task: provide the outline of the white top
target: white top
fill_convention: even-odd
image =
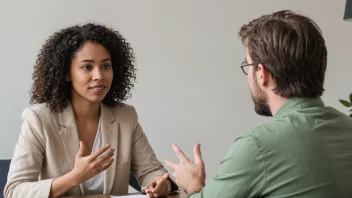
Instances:
[[[89,179],[84,182],[84,193],[85,195],[98,194],[103,194],[104,186],[104,171],[99,174]],[[100,149],[102,147],[101,128],[100,123],[100,119],[99,121],[98,128],[97,132],[92,149],[91,153],[93,153]],[[104,154],[103,152],[102,156]]]

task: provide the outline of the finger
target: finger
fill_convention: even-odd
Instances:
[[[169,175],[168,173],[165,173],[162,177],[166,179],[170,176]]]
[[[153,181],[149,184],[145,187],[150,190],[154,188],[156,185],[156,181],[155,180]]]
[[[109,149],[95,159],[100,159],[101,158],[109,155],[114,153],[115,149],[113,148],[111,148]]]
[[[104,164],[108,162],[114,155],[114,149],[111,149],[107,155],[100,157],[94,161],[93,167],[94,166],[96,166]]]
[[[196,144],[194,147],[193,152],[194,152],[195,162],[198,163],[203,163],[203,160],[201,155],[200,144]]]
[[[170,161],[166,159],[164,160],[165,162],[165,164],[173,170],[175,171],[175,170],[177,166],[177,165]]]
[[[149,186],[144,187],[145,189],[145,193],[154,193],[152,191],[155,185],[156,185],[155,181],[153,181],[153,182],[148,185]]]
[[[114,161],[114,160],[112,157],[109,162],[105,164],[101,165],[100,170],[104,171],[105,170],[111,166],[111,165]]]
[[[150,198],[152,195],[152,194],[151,190],[147,189],[145,192]]]
[[[162,179],[156,182],[156,186],[155,187],[152,191],[154,193],[159,193],[163,191],[163,187],[165,187],[166,185],[166,189],[167,188],[166,184],[167,185],[165,181],[166,180],[163,176]]]
[[[181,161],[185,161],[189,160],[185,155],[181,149],[175,144],[173,144],[172,147],[176,154],[180,160]]]
[[[149,185],[147,186],[142,187],[142,189],[146,194],[151,193],[150,186]]]
[[[108,144],[106,145],[98,150],[98,151],[95,152],[89,156],[89,161],[93,161],[94,160],[98,157],[103,153],[108,150],[108,149],[112,146]]]
[[[80,142],[79,140],[80,148],[76,156],[77,157],[84,157],[85,149],[86,149],[84,144],[81,140]]]
[[[154,189],[157,184],[157,181],[154,180],[150,185],[150,188],[151,190]]]
[[[109,158],[108,158],[102,162],[96,165],[93,166],[95,167],[101,167],[106,164],[110,162],[111,159],[115,159],[111,157]]]
[[[147,194],[149,190],[148,189],[147,187],[142,187],[142,191],[143,191]]]
[[[159,193],[153,193],[149,192],[151,193],[147,193],[147,196],[152,198],[156,198],[159,197]]]
[[[167,191],[167,186],[166,181],[169,177],[169,175],[170,174],[166,173],[164,175],[155,180],[157,182],[155,182],[156,184],[154,189],[152,189],[152,192],[155,193],[159,193],[159,195]]]
[[[147,192],[147,191],[149,188],[149,186],[146,186],[142,187],[142,189],[146,194]]]

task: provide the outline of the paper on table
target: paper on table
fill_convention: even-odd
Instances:
[[[149,196],[145,195],[129,195],[125,196],[111,196],[111,198],[149,198]]]

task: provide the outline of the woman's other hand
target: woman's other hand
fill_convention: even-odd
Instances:
[[[171,190],[171,182],[170,182],[168,173],[167,173],[162,176],[156,176],[153,181],[152,183],[145,187],[142,187],[142,190],[150,197],[157,197],[166,196],[170,194]]]

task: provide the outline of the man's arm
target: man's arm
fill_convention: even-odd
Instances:
[[[215,197],[228,198],[244,198],[255,197],[260,195],[265,185],[265,160],[262,153],[262,149],[257,143],[257,141],[250,136],[245,136],[236,140],[228,152],[225,158],[221,163],[220,169],[214,178],[198,193],[190,193],[189,198],[211,198]]]

